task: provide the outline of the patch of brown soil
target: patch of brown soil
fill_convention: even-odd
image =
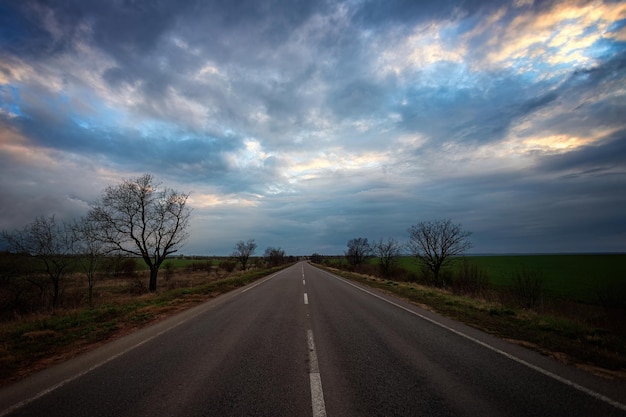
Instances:
[[[575,364],[575,368],[576,367],[585,371],[604,378],[612,380],[626,380],[626,370],[610,370],[596,366],[588,364]]]
[[[566,365],[572,365],[577,368],[606,379],[615,380],[626,380],[626,370],[610,370],[596,365],[574,362],[570,356],[562,352],[551,351],[531,342],[520,340],[507,338],[506,341],[515,344],[534,350],[542,354],[550,357]]]

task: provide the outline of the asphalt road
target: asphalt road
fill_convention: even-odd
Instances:
[[[252,285],[230,293],[73,360],[40,373],[0,391],[0,416],[315,416],[626,416],[626,385],[597,378],[537,354],[423,310],[381,293],[350,283],[302,262]]]

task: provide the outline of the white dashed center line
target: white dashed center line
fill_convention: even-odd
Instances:
[[[324,399],[321,380],[315,346],[312,330],[307,330],[307,340],[309,352],[309,357],[310,379],[313,417],[326,417],[326,412]]]

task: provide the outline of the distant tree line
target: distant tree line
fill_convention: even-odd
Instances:
[[[380,239],[369,244],[368,238],[360,237],[349,240],[344,255],[347,262],[352,268],[357,269],[363,265],[372,257],[376,258],[380,274],[385,277],[390,274],[397,260],[402,254],[407,253],[415,257],[418,262],[433,275],[433,280],[445,287],[445,279],[441,274],[442,269],[450,265],[453,258],[464,254],[471,246],[469,239],[471,233],[462,229],[462,225],[453,223],[450,219],[423,221],[408,228],[409,240],[404,244],[393,238]],[[321,256],[315,253],[312,257],[314,262]]]
[[[255,239],[250,239],[246,241],[241,240],[236,243],[234,250],[231,256],[239,262],[242,269],[246,271],[250,259],[255,253],[257,246]],[[266,248],[262,259],[268,265],[273,267],[282,265],[288,263],[295,262],[296,258],[292,256],[287,256],[284,250],[279,247],[274,247],[270,246]]]
[[[20,230],[9,231],[3,230],[0,235],[13,260],[18,258],[29,262],[10,262],[3,256],[0,272],[1,285],[14,287],[12,292],[17,297],[25,290],[24,283],[39,288],[42,299],[46,295],[48,286],[53,290],[49,293],[51,306],[56,306],[62,291],[62,280],[67,273],[79,270],[86,276],[89,299],[91,303],[97,272],[104,267],[104,262],[125,257],[143,260],[149,271],[149,292],[157,291],[158,273],[165,260],[177,252],[188,237],[189,222],[191,211],[187,204],[189,195],[163,186],[150,173],[136,178],[123,181],[119,184],[107,187],[85,216],[68,223],[58,222],[55,216],[40,216]],[[453,258],[463,254],[471,245],[468,239],[470,233],[448,219],[416,223],[408,229],[409,239],[404,244],[390,237],[371,242],[366,238],[360,237],[349,240],[344,256],[351,269],[363,268],[371,257],[376,257],[379,274],[385,278],[393,274],[398,257],[407,251],[431,274],[435,283],[446,286],[446,275],[440,272],[448,267]],[[231,256],[243,271],[250,268],[252,258],[255,266],[261,262],[270,266],[277,266],[296,260],[279,247],[268,246],[261,258],[253,258],[257,248],[255,239],[238,241]],[[28,274],[24,281],[14,278],[24,275],[24,265],[35,262],[40,273]],[[321,255],[314,254],[310,257],[313,262],[322,262]],[[234,265],[223,265],[226,270],[234,270]],[[172,272],[170,267],[167,272],[168,279]]]
[[[347,249],[342,256],[325,256],[315,253],[310,258],[311,262],[333,266],[397,281],[414,281],[422,284],[443,287],[465,294],[484,294],[489,288],[489,281],[486,271],[471,263],[462,256],[472,246],[469,240],[471,233],[449,219],[441,219],[430,221],[422,221],[407,228],[408,239],[404,244],[393,238],[381,238],[371,243],[367,238],[361,237],[350,239],[347,243]],[[520,306],[530,309],[540,304],[543,296],[544,279],[541,271],[533,269],[526,269],[521,271],[515,271],[512,276],[512,283],[504,296],[510,297]],[[409,256],[414,259],[420,272],[415,273],[413,268],[409,269],[400,266],[398,259]]]

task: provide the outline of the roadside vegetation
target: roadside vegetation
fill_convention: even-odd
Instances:
[[[253,257],[258,245],[253,238],[236,242],[231,258],[219,258],[174,256],[187,238],[191,209],[187,207],[188,195],[163,187],[149,174],[107,188],[85,217],[70,223],[60,223],[53,216],[37,218],[21,230],[0,232],[5,251],[0,254],[0,385],[4,384],[175,312],[248,283],[294,262],[280,247],[267,247],[263,257]],[[349,240],[344,256],[331,257],[312,254],[311,261],[329,268],[346,277],[394,293],[420,305],[492,333],[610,377],[626,377],[626,255],[573,255],[464,257],[464,252],[471,247],[470,233],[448,219],[420,222],[408,228],[408,242],[402,243],[392,238],[370,241],[363,236]]]
[[[626,255],[591,255],[461,256],[453,257],[436,280],[431,269],[414,257],[398,256],[390,273],[382,273],[379,259],[373,256],[356,267],[343,257],[325,257],[315,254],[311,260],[342,276],[400,296],[425,308],[466,323],[472,326],[554,357],[562,362],[569,363],[609,378],[626,378],[626,270]]]
[[[38,278],[36,274],[13,276],[12,285],[3,279],[0,294],[0,387],[105,342],[124,335],[150,323],[271,274],[293,263],[295,258],[287,256],[282,264],[272,266],[265,258],[251,258],[246,271],[239,270],[234,259],[205,257],[183,258],[174,258],[164,262],[164,281],[157,292],[150,292],[148,288],[149,278],[149,268],[136,258],[103,258],[102,268],[96,272],[96,282],[90,302],[88,295],[87,283],[82,273],[67,273],[56,306],[52,309],[48,296],[27,281],[41,279],[46,288],[50,287],[44,277]],[[6,271],[9,265],[25,268],[29,259],[3,252],[0,257],[0,268]]]
[[[0,235],[0,361],[0,385],[130,331],[172,313],[267,275],[296,260],[279,248],[267,247],[264,257],[252,258],[257,245],[253,239],[238,242],[231,258],[184,257],[175,255],[189,236],[189,222],[191,211],[187,204],[189,195],[164,186],[150,174],[137,177],[106,188],[99,199],[91,204],[87,216],[68,222],[60,222],[52,215],[39,217],[19,230],[1,230]]]

